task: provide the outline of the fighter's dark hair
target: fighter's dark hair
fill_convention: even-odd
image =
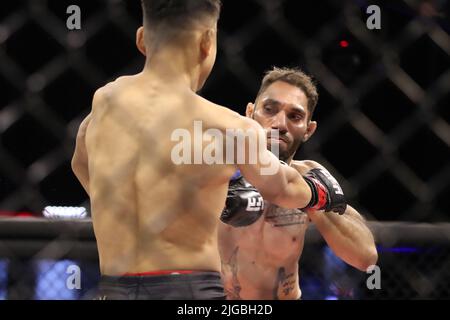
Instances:
[[[160,27],[163,23],[166,28],[174,27],[183,28],[188,27],[190,23],[207,17],[211,17],[215,19],[219,18],[221,10],[221,0],[141,0],[142,7],[143,11],[144,23],[151,27],[149,28]]]
[[[318,100],[318,96],[317,88],[314,82],[311,77],[298,68],[284,68],[272,67],[274,68],[266,72],[261,84],[260,89],[257,95],[257,99],[271,84],[278,81],[282,81],[297,87],[301,89],[305,94],[307,98],[308,102],[309,118],[311,119],[316,107]]]

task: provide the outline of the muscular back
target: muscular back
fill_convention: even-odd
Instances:
[[[168,269],[220,270],[220,261],[217,250],[217,232],[218,216],[223,208],[229,178],[235,169],[231,166],[221,165],[175,165],[171,158],[172,148],[178,143],[170,138],[175,129],[186,129],[192,133],[194,120],[201,120],[205,129],[216,126],[215,119],[221,119],[221,125],[226,127],[233,117],[232,112],[209,103],[187,90],[160,84],[156,79],[138,75],[121,78],[99,90],[94,98],[91,120],[86,131],[86,144],[89,172],[89,191],[91,200],[94,229],[97,240],[102,274],[112,275]]]

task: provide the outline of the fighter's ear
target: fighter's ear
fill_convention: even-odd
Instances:
[[[206,59],[211,53],[213,49],[214,42],[214,38],[215,34],[213,29],[208,29],[202,33],[200,41],[200,51],[201,57],[202,59]]]
[[[142,26],[138,28],[136,34],[136,45],[139,51],[145,56],[146,56],[146,52],[145,41],[144,39],[145,35],[144,27]]]
[[[249,102],[247,105],[246,110],[246,117],[250,118],[254,118],[253,117],[255,106],[253,103]]]
[[[307,130],[303,138],[303,142],[304,142],[308,141],[315,132],[317,128],[317,122],[315,121],[309,121],[308,125]]]

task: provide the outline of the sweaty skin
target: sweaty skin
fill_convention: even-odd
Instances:
[[[157,79],[148,74],[140,74],[135,76],[123,77],[97,91],[94,97],[92,111],[80,129],[74,159],[86,157],[84,161],[78,159],[79,169],[74,168],[80,181],[90,196],[94,229],[98,245],[101,273],[105,275],[119,275],[125,273],[136,273],[154,270],[181,269],[220,271],[220,260],[217,248],[218,216],[224,205],[229,179],[236,169],[236,165],[216,164],[175,165],[171,158],[171,151],[180,141],[170,139],[175,130],[186,129],[193,136],[193,120],[202,122],[203,130],[214,128],[222,132],[232,128],[249,128],[247,119],[228,109],[209,102],[182,86],[177,87],[176,83],[170,86],[164,85]],[[287,167],[285,197],[278,197],[279,193],[269,188],[283,180],[283,175],[257,176],[258,166],[245,165],[239,167],[253,183],[261,186],[273,200],[286,199],[294,206],[302,192],[298,183],[306,184],[294,169]],[[210,143],[203,141],[203,149]],[[88,170],[82,165],[88,162]],[[85,132],[84,143],[82,132],[84,128]]]
[[[281,165],[278,159],[266,149],[267,140],[263,130],[257,122],[208,101],[196,94],[204,84],[215,62],[217,43],[217,18],[203,16],[185,28],[176,29],[176,35],[166,37],[148,26],[139,28],[136,35],[137,48],[146,56],[146,65],[140,74],[122,77],[95,92],[90,115],[81,124],[77,137],[76,149],[72,161],[73,171],[90,196],[93,225],[98,247],[101,274],[114,276],[129,273],[179,269],[220,271],[220,259],[217,246],[219,216],[225,203],[229,179],[237,168],[268,200],[286,207],[304,207],[311,201],[311,189],[296,170],[286,165]],[[256,145],[260,146],[254,163],[237,163],[235,153],[230,164],[226,161],[227,143],[214,147],[215,154],[222,162],[207,163],[203,161],[194,164],[195,154],[204,152],[214,136],[206,132],[213,129],[225,137],[227,130],[253,130]],[[172,152],[181,143],[176,134],[182,132],[193,139],[185,142],[191,149],[180,152],[191,155],[192,162],[177,165]],[[252,151],[248,138],[234,144],[235,150],[248,156]],[[278,168],[272,175],[261,175],[261,169],[267,166]],[[196,121],[201,123],[200,141],[195,140],[194,125]]]
[[[305,233],[310,222],[307,214],[297,209],[284,209],[266,202],[264,214],[259,220],[247,227],[237,228],[221,223],[219,227],[219,249],[222,260],[222,278],[224,282],[225,291],[228,299],[250,299],[261,300],[284,299],[300,299],[301,291],[299,286],[298,263],[303,250]]]
[[[363,225],[363,219],[356,210],[348,206],[344,216],[340,216],[334,213],[314,212],[310,210],[309,214],[298,209],[284,209],[270,203],[266,202],[264,214],[259,220],[247,227],[237,228],[221,223],[219,227],[219,249],[222,260],[222,278],[224,282],[225,291],[228,299],[263,300],[293,300],[301,298],[301,290],[299,284],[299,262],[303,249],[306,230],[311,222],[310,217],[325,215],[335,215],[337,219],[351,219]],[[304,175],[311,169],[321,167],[312,161],[293,161],[291,165]],[[339,249],[332,246],[333,239],[326,239],[328,244],[343,259],[347,258]],[[351,259],[346,259],[348,263],[357,266]],[[356,252],[361,248],[355,248]],[[322,236],[325,232],[330,230],[324,230]],[[368,242],[374,240],[369,238]]]
[[[343,215],[318,211],[303,212],[297,209],[285,209],[266,201],[263,216],[250,226],[237,228],[221,223],[219,227],[219,249],[222,260],[222,277],[228,299],[247,299],[260,300],[283,299],[298,299],[302,296],[299,284],[299,263],[304,245],[305,233],[310,223],[314,223],[316,227],[335,254],[348,264],[364,272],[368,266],[376,263],[377,255],[374,239],[363,218],[356,210],[349,206]],[[285,156],[284,160],[303,175],[313,168],[322,167],[318,163],[311,161],[292,161],[293,156],[300,145],[308,140],[314,132],[317,125],[310,117],[304,92],[297,87],[278,80],[260,94],[255,105],[250,103],[247,108],[247,116],[255,119],[270,135],[270,130],[278,130],[283,139],[279,141],[268,139],[268,147],[275,142],[280,144],[280,154]]]
[[[263,217],[249,227],[241,228],[235,228],[221,223],[219,230],[220,253],[222,257],[222,276],[226,293],[228,299],[250,299],[261,300],[284,299],[298,299],[301,295],[298,274],[298,262],[302,252],[304,243],[304,237],[309,221],[306,214],[294,209],[283,209],[270,204],[266,209]]]
[[[178,143],[170,139],[172,131],[179,128],[191,130],[194,119],[202,119],[204,124],[218,125],[210,116],[215,112],[204,109],[213,107],[225,124],[234,117],[226,110],[209,104],[193,93],[182,88],[169,88],[159,85],[158,81],[144,75],[121,78],[101,89],[96,93],[86,133],[86,148],[89,166],[89,182],[82,183],[89,186],[94,228],[99,250],[101,274],[118,275],[128,272],[133,273],[168,269],[219,270],[220,264],[217,249],[217,213],[223,208],[229,175],[233,173],[233,166],[217,165],[192,165],[176,166],[171,159],[171,149]],[[168,94],[178,89],[178,95]]]

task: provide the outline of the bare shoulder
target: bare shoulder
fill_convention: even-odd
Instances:
[[[245,129],[257,127],[260,127],[258,123],[251,119],[241,115],[229,108],[216,104],[201,97],[199,97],[199,102],[202,111],[210,122],[213,127],[221,128],[226,129]]]
[[[318,168],[324,169],[326,168],[319,163],[315,161],[311,160],[300,160],[302,161],[297,160],[293,160],[291,164],[292,167],[298,170],[301,174],[305,174],[309,171],[313,169]]]
[[[131,87],[136,76],[121,76],[114,80],[97,89],[94,94],[93,99],[93,108],[98,107],[105,104],[105,103],[113,101],[113,98],[116,102],[121,95],[127,91],[124,89]]]
[[[93,99],[92,106],[94,110],[97,106],[98,106],[103,103],[112,95],[114,86],[113,82],[111,82],[104,85],[104,86],[97,89],[94,94]]]
[[[196,98],[198,103],[203,110],[208,112],[214,114],[226,117],[233,117],[237,118],[241,116],[236,112],[228,108],[212,102],[198,95],[195,95],[195,99]]]
[[[317,162],[313,160],[294,160],[293,163],[297,165],[302,165],[307,167],[311,169],[318,168],[324,168],[324,166]]]

